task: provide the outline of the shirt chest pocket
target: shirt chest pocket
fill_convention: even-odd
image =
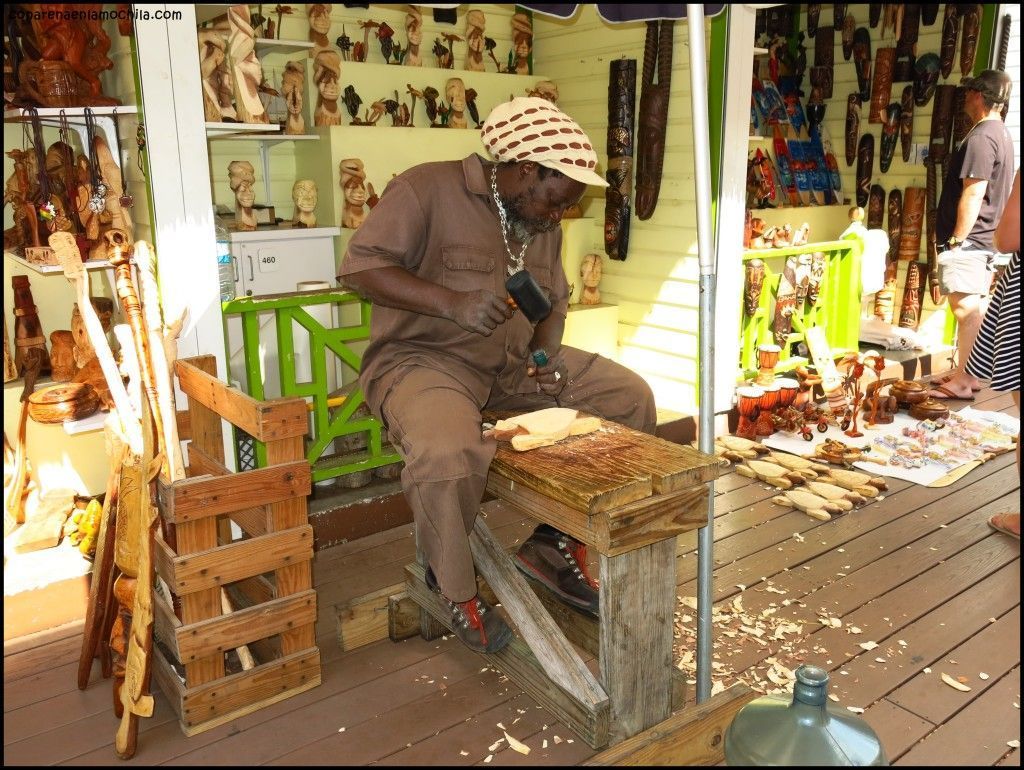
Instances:
[[[469,291],[484,290],[495,291],[495,259],[478,248],[463,246],[448,246],[442,248],[442,286],[455,291]]]

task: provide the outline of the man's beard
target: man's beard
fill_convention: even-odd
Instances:
[[[547,218],[541,219],[536,219],[524,217],[521,212],[527,193],[523,193],[505,203],[508,213],[507,220],[510,234],[513,239],[521,243],[527,243],[538,234],[551,231],[559,224]]]

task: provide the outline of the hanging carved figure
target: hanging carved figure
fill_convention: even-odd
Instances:
[[[607,140],[608,162],[606,177],[610,185],[606,191],[604,237],[606,254],[612,259],[625,260],[628,251],[630,213],[632,202],[632,193],[636,67],[636,59],[617,59],[610,62],[608,98],[608,127]]]
[[[673,27],[675,21],[669,20],[647,22],[640,105],[637,165],[636,213],[640,220],[650,219],[656,207],[661,184],[671,80]],[[657,83],[653,82],[657,73]]]

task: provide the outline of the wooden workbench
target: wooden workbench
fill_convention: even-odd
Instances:
[[[707,482],[718,476],[719,460],[695,450],[603,420],[600,431],[527,452],[517,452],[502,442],[491,466],[486,490],[498,499],[484,503],[470,539],[477,569],[502,604],[518,634],[510,645],[488,659],[526,691],[576,730],[592,747],[599,748],[628,738],[667,719],[682,692],[673,660],[673,623],[676,599],[675,568],[676,535],[707,524]],[[487,512],[497,506],[515,506],[531,517],[572,535],[599,553],[600,608],[598,620],[559,603],[543,591],[537,596],[486,526]],[[423,584],[423,566],[412,565],[407,570],[409,595],[443,625],[451,620],[446,605]],[[596,678],[583,662],[573,643],[598,657],[599,671]]]

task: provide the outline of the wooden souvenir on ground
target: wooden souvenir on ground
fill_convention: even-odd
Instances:
[[[957,11],[962,20],[962,31],[960,55],[960,71],[962,77],[967,77],[972,74],[974,67],[981,21],[982,9],[981,4],[960,4]]]
[[[920,246],[925,207],[926,189],[918,187],[907,187],[904,192],[901,225],[900,243],[898,256],[901,261],[916,261],[920,253]]]
[[[769,448],[758,442],[727,434],[715,437],[715,453],[731,461],[741,461],[745,459],[754,459],[769,452]]]
[[[340,184],[343,194],[344,201],[341,221],[344,228],[355,229],[359,227],[365,219],[366,215],[365,206],[367,199],[366,174],[363,162],[356,158],[343,159],[339,164]]]
[[[813,461],[790,453],[777,451],[770,451],[765,459],[801,476],[805,479],[805,483],[829,472],[828,466]]]
[[[259,90],[263,80],[262,66],[255,52],[255,33],[251,21],[248,6],[238,5],[229,7],[228,16],[230,27],[227,46],[233,81],[234,96],[238,121],[245,123],[268,123],[269,119],[259,95]]]
[[[895,382],[895,378],[879,379],[869,384],[865,391],[865,397],[862,409],[865,419],[865,423],[869,428],[877,424],[891,424],[898,409],[896,397],[890,394],[883,395],[879,392],[887,386]]]
[[[471,9],[466,14],[466,23],[465,34],[467,45],[467,52],[464,69],[469,71],[484,72],[485,68],[483,59],[486,23],[486,18],[483,12],[477,9]]]
[[[919,420],[936,420],[948,418],[950,413],[948,406],[941,401],[930,398],[910,406],[909,411],[910,416]]]
[[[305,119],[303,113],[305,78],[305,65],[299,61],[288,61],[282,76],[282,92],[287,108],[287,116],[284,126],[284,135],[302,135],[306,133]]]
[[[940,46],[940,71],[944,79],[950,77],[956,52],[956,47],[960,24],[960,13],[958,4],[947,3],[945,7]]]
[[[901,104],[894,102],[888,105],[884,115],[883,126],[881,138],[880,171],[885,174],[889,170],[899,138],[902,109]]]
[[[604,234],[605,252],[611,259],[624,260],[628,254],[629,232],[632,191],[634,136],[633,132],[635,103],[636,59],[612,59],[609,66],[607,151],[608,161],[606,176],[609,186],[606,192]]]
[[[339,54],[332,50],[326,50],[318,53],[314,61],[314,72],[313,81],[318,90],[317,104],[314,113],[314,126],[324,126],[341,125],[342,117],[338,104],[341,93],[339,81],[341,68],[341,60]]]
[[[890,385],[890,392],[896,399],[897,403],[900,407],[907,408],[912,405],[929,399],[929,388],[921,383],[911,380],[898,380]]]
[[[787,490],[783,494],[772,498],[774,504],[796,508],[803,511],[813,518],[823,521],[831,521],[831,514],[837,514],[853,508],[852,504],[845,501],[839,502],[832,502],[805,490]]]
[[[657,205],[662,176],[671,82],[673,31],[674,22],[670,20],[647,21],[638,124],[636,178],[636,215],[641,221],[650,219]]]
[[[748,478],[756,478],[769,484],[784,489],[789,489],[796,485],[802,484],[806,479],[801,474],[788,470],[780,465],[762,460],[747,460],[735,467],[737,473]]]
[[[909,162],[913,143],[913,127],[914,109],[913,86],[909,85],[904,88],[901,98],[899,128],[901,155],[904,162]]]
[[[922,294],[924,270],[920,262],[915,260],[909,263],[905,280],[904,291],[899,318],[898,327],[916,330],[920,322],[920,315],[923,296]]]
[[[848,96],[845,129],[845,155],[847,166],[852,166],[856,160],[859,135],[861,100],[858,94],[852,93]]]
[[[311,228],[316,226],[316,216],[315,212],[318,201],[318,192],[315,181],[308,180],[299,180],[294,183],[292,191],[292,198],[294,206],[292,221],[293,227],[304,228]]]
[[[867,114],[867,123],[884,123],[886,109],[892,99],[893,81],[893,66],[896,61],[896,48],[878,48],[874,55],[874,69],[871,84],[871,92],[870,107]]]
[[[405,20],[405,29],[407,37],[407,45],[402,64],[406,66],[422,67],[422,57],[420,49],[422,42],[422,31],[423,27],[422,14],[418,7],[410,4]]]
[[[857,206],[866,206],[869,198],[870,186],[873,173],[874,145],[874,134],[863,134],[858,145],[856,181],[857,186],[856,195]]]
[[[252,164],[247,161],[232,161],[228,166],[230,188],[235,195],[235,228],[239,231],[252,231],[256,229],[257,222],[254,210],[255,198],[255,176]]]
[[[39,375],[47,375],[51,370],[45,336],[39,320],[28,277],[24,275],[14,275],[12,280],[15,326],[14,336],[15,342],[15,367],[19,375],[24,375],[28,358],[36,358],[40,362],[38,371]]]

